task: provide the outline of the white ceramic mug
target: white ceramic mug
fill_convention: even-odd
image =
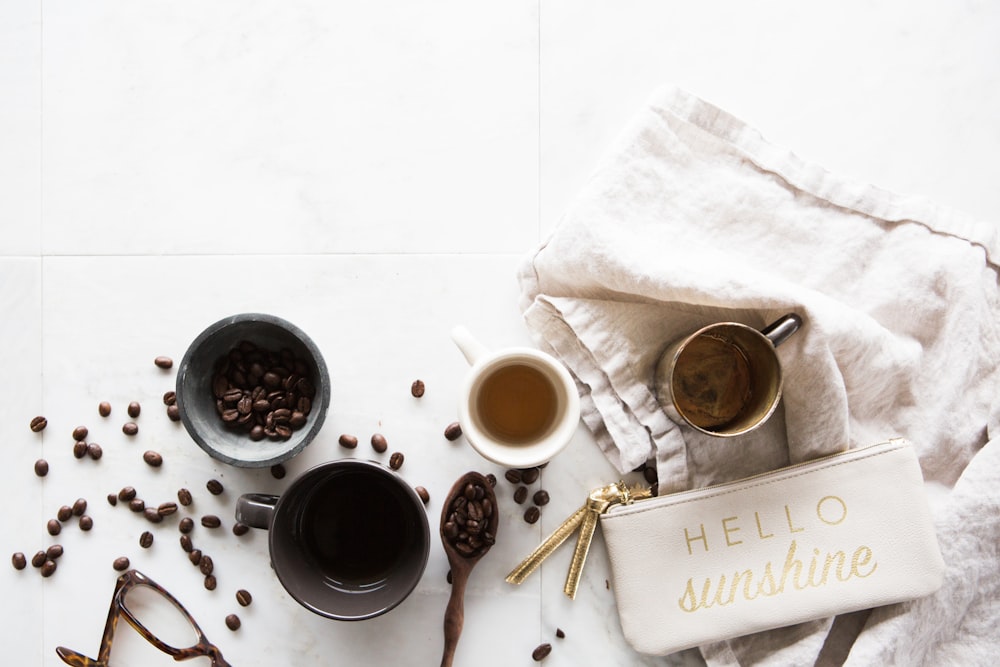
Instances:
[[[580,415],[579,397],[575,383],[566,368],[551,356],[531,348],[513,347],[490,351],[480,343],[463,327],[456,327],[452,332],[453,339],[471,366],[461,388],[459,404],[459,421],[466,439],[477,452],[490,461],[511,468],[528,468],[548,462],[568,444],[576,430]]]

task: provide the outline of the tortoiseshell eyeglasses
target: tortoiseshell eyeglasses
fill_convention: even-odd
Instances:
[[[224,659],[219,649],[210,643],[195,621],[179,601],[166,590],[137,570],[129,570],[122,574],[117,580],[97,659],[92,659],[65,647],[57,647],[56,652],[66,664],[76,667],[108,667],[115,629],[120,615],[151,644],[177,661],[200,657],[210,658],[212,667],[231,667]],[[151,630],[150,625],[160,634],[156,634]]]

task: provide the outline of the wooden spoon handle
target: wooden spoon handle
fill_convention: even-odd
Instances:
[[[444,632],[445,644],[441,667],[451,667],[464,623],[464,597],[466,586],[467,576],[462,576],[453,571],[453,580],[451,593],[444,617]]]

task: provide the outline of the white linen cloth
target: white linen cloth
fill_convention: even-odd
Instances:
[[[935,597],[873,612],[850,653],[851,664],[974,664],[1000,653],[998,594],[1000,468],[995,443],[983,450],[990,437],[1000,436],[1000,353],[998,267],[1000,236],[995,225],[972,221],[918,198],[903,197],[831,174],[770,143],[735,117],[681,90],[667,86],[655,94],[601,164],[548,239],[524,264],[519,275],[525,321],[543,348],[563,360],[578,381],[584,421],[611,462],[623,473],[655,458],[662,493],[721,482],[895,436],[913,441],[933,497],[948,582]],[[737,438],[716,438],[671,422],[658,405],[652,386],[656,358],[669,342],[712,321],[737,321],[761,328],[788,312],[801,314],[805,325],[778,349],[785,376],[783,405],[761,429]],[[839,632],[829,619],[701,648],[709,664],[804,664],[844,660],[857,632],[846,617]],[[992,456],[993,465],[969,465],[976,456]]]

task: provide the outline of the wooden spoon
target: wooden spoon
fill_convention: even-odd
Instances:
[[[474,487],[478,486],[484,489],[483,503],[488,500],[492,508],[488,517],[484,517],[482,522],[485,526],[481,534],[490,533],[495,541],[499,513],[496,506],[496,498],[492,487],[486,478],[478,472],[468,472],[460,477],[449,492],[442,509],[440,528],[441,540],[451,568],[452,588],[444,619],[444,633],[445,643],[441,667],[451,667],[464,623],[464,597],[467,581],[475,565],[490,549],[493,541],[488,541],[469,553],[464,553],[447,537],[445,528],[452,511],[452,504],[457,498],[465,496],[467,486],[471,483]]]

